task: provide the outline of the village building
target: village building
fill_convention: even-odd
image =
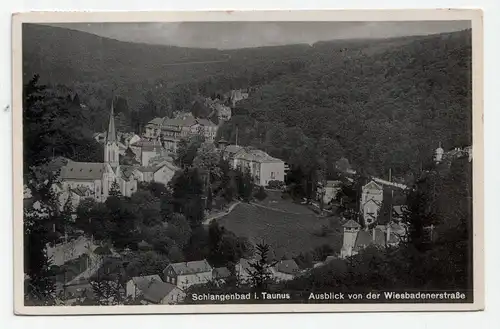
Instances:
[[[340,258],[346,258],[356,255],[361,250],[367,247],[372,246],[379,247],[398,246],[400,242],[405,240],[406,235],[406,230],[403,225],[393,222],[386,225],[378,225],[370,229],[368,228],[362,229],[360,224],[352,220],[348,220],[343,226],[344,230],[343,239],[343,244],[340,253]]]
[[[286,281],[294,279],[300,272],[300,270],[298,266],[294,260],[281,260],[272,268],[273,276],[276,281]]]
[[[383,187],[372,180],[362,187],[361,193],[360,208],[360,212],[365,226],[371,225],[377,221],[380,208],[382,204],[383,198]]]
[[[247,147],[243,147],[235,145],[229,145],[222,150],[223,158],[228,161],[233,168],[240,168],[243,170],[248,170],[254,178],[254,184],[261,186],[267,186],[270,181],[275,181],[284,182],[285,172],[285,164],[282,160],[272,157],[263,151]]]
[[[247,89],[238,89],[236,90],[232,90],[224,95],[224,99],[225,99],[229,102],[232,107],[235,107],[237,102],[248,98],[249,97],[249,93]]]
[[[150,286],[151,282],[155,281],[162,282],[162,281],[159,275],[150,275],[148,276],[132,277],[126,284],[126,296],[134,299],[142,295],[145,290]]]
[[[220,284],[225,284],[227,280],[231,275],[231,274],[228,268],[226,267],[221,267],[217,268],[214,268],[213,271],[212,275],[213,279],[217,284],[222,285]]]
[[[183,291],[173,284],[161,281],[153,281],[149,286],[143,293],[141,297],[143,304],[151,304],[172,305],[177,304],[185,300],[186,295]]]
[[[169,283],[175,285],[183,291],[193,285],[204,284],[212,280],[213,276],[213,269],[205,259],[200,261],[183,262],[177,263],[172,263],[163,270],[164,280]]]
[[[148,275],[150,276],[132,277],[126,284],[126,297],[136,300],[140,300],[144,304],[176,304],[184,300],[185,296],[184,292],[174,285],[170,283],[163,282],[159,275]]]
[[[151,182],[160,183],[166,185],[170,182],[178,168],[172,164],[168,162],[164,162],[154,166],[148,166],[134,167],[134,176],[141,182],[145,182],[149,183]]]
[[[324,204],[329,204],[336,199],[337,195],[341,188],[341,183],[340,181],[332,180],[328,180],[324,185],[324,187],[322,183],[318,184],[317,197],[318,201],[322,200]]]
[[[153,140],[142,139],[130,145],[130,149],[132,150],[135,155],[135,159],[143,166],[148,166],[151,159],[156,157],[163,153],[163,148],[161,143],[155,139]]]
[[[166,118],[162,118],[158,117],[150,121],[145,125],[145,130],[144,137],[148,139],[158,139],[160,136],[163,123]]]
[[[175,152],[178,144],[180,140],[196,135],[203,136],[206,142],[214,142],[218,127],[208,119],[196,118],[190,113],[185,113],[173,119],[165,119],[162,124],[161,133],[161,137],[160,137],[164,147],[171,152]]]

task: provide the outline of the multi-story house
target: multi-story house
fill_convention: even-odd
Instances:
[[[200,284],[204,284],[212,280],[213,276],[213,269],[205,259],[200,261],[183,262],[177,263],[172,263],[163,270],[164,280],[169,283],[175,285],[183,291],[193,285]]]
[[[167,150],[175,152],[176,151],[178,142],[182,139],[197,135],[203,136],[207,142],[214,142],[218,127],[214,123],[207,119],[195,118],[191,113],[180,115],[173,119],[168,119],[164,120],[161,130],[161,140],[164,146]]]
[[[239,168],[243,170],[248,170],[254,178],[254,184],[261,186],[267,186],[270,181],[277,181],[284,182],[285,172],[285,164],[282,160],[272,157],[263,151],[247,147],[243,147],[235,145],[229,145],[223,149],[223,158],[229,162],[233,168]]]

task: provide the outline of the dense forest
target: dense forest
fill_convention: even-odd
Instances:
[[[105,128],[110,100],[113,94],[118,100],[117,112],[120,128],[137,130],[155,116],[171,115],[175,111],[189,111],[193,100],[200,95],[210,96],[237,88],[253,87],[253,91],[248,99],[240,102],[233,111],[233,118],[220,129],[219,135],[235,143],[237,133],[239,144],[256,146],[291,163],[303,166],[311,165],[332,172],[331,163],[345,156],[353,166],[377,175],[385,175],[390,167],[394,176],[401,177],[420,168],[422,159],[428,159],[440,141],[446,149],[471,144],[472,93],[471,88],[471,31],[380,40],[350,40],[319,42],[313,45],[296,45],[229,50],[197,49],[126,43],[66,29],[37,25],[25,25],[23,38],[24,76],[27,82],[35,73],[40,75],[41,82],[78,94],[79,98],[89,108],[90,130],[101,130]],[[304,164],[302,154],[312,154],[318,163]]]

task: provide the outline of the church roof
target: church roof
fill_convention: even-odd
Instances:
[[[107,132],[107,135],[106,142],[116,142],[117,140],[116,136],[116,132],[114,120],[114,108],[113,101],[111,105],[111,110],[109,124]]]
[[[61,179],[66,180],[100,180],[105,170],[105,164],[103,163],[79,162],[69,161],[66,165],[62,167],[60,175]]]

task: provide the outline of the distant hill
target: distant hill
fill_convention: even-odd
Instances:
[[[354,165],[366,167],[376,173],[392,168],[395,174],[415,169],[423,158],[428,157],[440,141],[447,148],[471,143],[471,31],[378,40],[340,40],[309,45],[296,45],[226,50],[184,48],[122,42],[68,29],[28,24],[23,26],[23,71],[25,82],[37,72],[43,82],[63,85],[80,98],[92,112],[93,130],[104,129],[111,95],[122,97],[118,111],[123,113],[121,121],[135,129],[154,117],[167,115],[177,110],[188,110],[197,95],[211,96],[237,88],[256,87],[256,91],[247,100],[239,102],[233,117],[220,131],[226,139],[234,140],[236,125],[243,125],[245,129],[239,129],[239,142],[261,147],[291,162],[293,152],[299,148],[292,137],[304,134],[315,146],[321,139],[325,150],[333,150],[331,157],[346,156]],[[288,135],[279,129],[288,129]]]

